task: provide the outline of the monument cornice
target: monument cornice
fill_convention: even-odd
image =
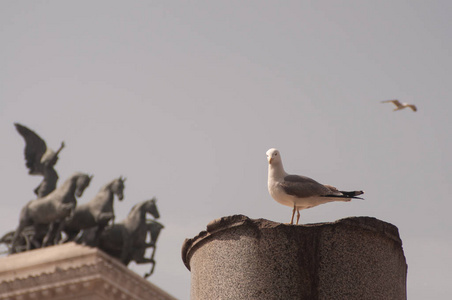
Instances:
[[[176,299],[130,270],[117,260],[104,253],[100,249],[78,245],[73,242],[61,245],[24,252],[0,259],[0,299],[22,300],[43,298],[52,300],[77,298],[92,299],[121,299],[125,300],[152,299]]]

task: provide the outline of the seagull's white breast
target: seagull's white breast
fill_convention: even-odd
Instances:
[[[268,189],[270,194],[273,198],[275,200],[281,204],[291,207],[293,207],[294,203],[295,197],[289,195],[285,193],[283,189],[280,185],[278,181],[269,178],[268,185]]]

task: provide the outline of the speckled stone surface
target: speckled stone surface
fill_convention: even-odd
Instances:
[[[191,299],[355,299],[406,299],[406,281],[407,267],[397,226],[369,217],[351,217],[331,223],[325,223],[302,225],[289,225],[261,219],[251,219],[242,215],[235,215],[214,220],[207,225],[207,230],[200,232],[195,238],[185,240],[182,250],[182,260],[191,273]]]

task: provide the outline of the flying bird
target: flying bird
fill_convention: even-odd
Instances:
[[[284,170],[280,153],[277,149],[272,148],[268,150],[266,154],[269,165],[268,170],[268,189],[271,196],[279,203],[293,208],[290,224],[293,224],[295,212],[297,212],[297,219],[296,224],[298,224],[300,217],[300,210],[309,208],[329,202],[338,201],[343,201],[347,202],[353,199],[364,199],[356,196],[363,194],[363,191],[354,191],[348,192],[339,190],[333,186],[321,184],[311,178],[304,176],[287,174]]]
[[[33,131],[20,124],[16,123],[14,124],[19,134],[25,139],[25,148],[24,153],[26,162],[26,166],[29,170],[30,175],[43,175],[43,180],[40,184],[34,191],[38,198],[44,197],[55,189],[58,178],[57,172],[55,171],[54,166],[58,159],[58,155],[64,147],[64,142],[62,142],[60,147],[56,152],[49,148],[47,148],[45,141]]]
[[[387,101],[382,101],[382,103],[387,103],[391,102],[397,107],[393,110],[395,111],[404,109],[408,107],[412,109],[415,113],[417,110],[417,109],[415,105],[406,103],[402,103],[397,100],[385,100]]]

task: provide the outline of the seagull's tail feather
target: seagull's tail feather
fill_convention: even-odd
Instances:
[[[349,192],[345,191],[340,191],[342,194],[348,197],[355,199],[359,199],[364,200],[364,198],[358,197],[356,197],[356,196],[364,194],[364,191],[360,190],[362,191],[353,191]]]
[[[340,191],[343,195],[350,196],[351,196],[351,197],[360,195],[364,194],[364,191],[353,191],[349,192],[345,191]]]
[[[364,194],[364,191],[348,191],[350,192],[344,191],[338,191],[343,194],[341,195],[326,195],[323,197],[331,197],[342,198],[346,198],[359,199],[364,200],[364,198],[358,197],[356,196]]]

